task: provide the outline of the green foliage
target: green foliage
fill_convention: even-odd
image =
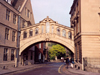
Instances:
[[[48,47],[49,45],[50,47],[54,45],[56,45],[56,43],[48,43]]]
[[[54,45],[53,45],[51,49],[50,48],[49,53],[50,59],[54,58],[56,55],[58,57],[59,56],[67,54],[66,53],[66,51],[64,47],[58,44]]]
[[[55,57],[50,57],[50,60],[55,60]]]

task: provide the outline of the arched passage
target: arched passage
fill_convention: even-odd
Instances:
[[[51,34],[43,34],[45,35],[42,34],[40,35],[38,35],[33,38],[34,37],[28,38],[30,39],[26,39],[20,42],[23,44],[21,44],[20,49],[19,55],[21,55],[22,50],[23,51],[29,46],[37,42],[44,41],[52,41],[57,42],[65,46],[66,47],[68,47],[74,54],[74,42],[72,40],[61,37],[57,35]]]

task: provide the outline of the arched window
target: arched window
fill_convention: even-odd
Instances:
[[[27,33],[28,32],[24,31],[23,36],[23,38],[27,38]]]
[[[57,28],[57,35],[60,35],[60,30],[61,29]]]
[[[46,22],[46,33],[49,33],[49,29],[50,25],[49,22]]]
[[[29,32],[29,36],[33,36],[33,30],[30,30]]]
[[[35,34],[36,36],[39,32],[39,29],[37,27],[35,30]]]
[[[54,31],[54,26],[52,26],[52,34]]]
[[[71,39],[72,39],[72,33],[70,32],[68,32],[68,38]]]
[[[62,36],[65,37],[66,37],[66,31],[64,29],[62,32]]]
[[[42,31],[40,32],[44,33],[44,26],[42,26]]]

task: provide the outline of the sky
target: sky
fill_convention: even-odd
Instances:
[[[69,14],[71,6],[72,6],[73,0],[31,0],[33,12],[35,21],[35,23],[38,23],[48,16],[50,17],[48,18],[50,18],[55,21],[56,21],[60,24],[70,27],[70,14]]]

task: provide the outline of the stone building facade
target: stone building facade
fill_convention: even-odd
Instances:
[[[30,26],[35,24],[34,20],[33,13],[31,5],[31,1],[29,0],[0,0],[0,67],[2,68],[6,68],[10,66],[15,66],[16,68],[17,64],[17,63],[19,59],[18,60],[19,56],[19,48],[20,36],[20,32],[24,29],[26,28],[24,27],[30,27]],[[16,65],[15,63],[16,61]]]
[[[71,27],[72,28],[74,29],[74,37],[75,53],[75,60],[77,65],[76,67],[84,69],[84,65],[83,67],[84,62],[83,59],[86,58],[100,58],[100,0],[74,0],[70,11],[71,19],[70,17]]]

